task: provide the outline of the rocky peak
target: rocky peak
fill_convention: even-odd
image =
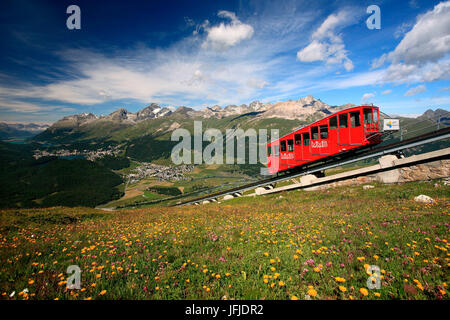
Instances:
[[[156,117],[160,117],[169,115],[174,112],[175,109],[172,107],[166,107],[161,109],[156,113]]]
[[[218,112],[222,111],[222,108],[220,106],[216,105],[213,106],[208,108],[211,109],[213,111]]]
[[[80,114],[70,115],[64,117],[60,120],[54,123],[50,128],[54,129],[57,128],[65,128],[78,127],[86,123],[91,122],[99,118],[95,115],[91,113],[82,113]]]
[[[112,120],[122,121],[123,120],[127,120],[129,112],[125,109],[124,108],[120,108],[120,109],[113,112],[106,118],[108,118]]]
[[[190,113],[188,112],[192,112],[195,111],[191,108],[183,106],[179,106],[181,107],[178,107],[174,113],[185,114]]]
[[[268,104],[265,106],[266,110],[261,116],[265,118],[272,118],[276,117],[288,119],[294,119],[305,120],[309,117],[313,115],[317,114],[317,116],[325,116],[331,113],[330,106],[315,98],[311,94],[309,96],[295,100],[291,100],[280,102],[278,102],[273,105]]]
[[[223,115],[225,116],[229,116],[234,115],[247,113],[249,111],[247,105],[243,104],[239,106],[235,105],[230,105],[226,106],[223,110],[225,114]]]
[[[80,113],[82,114],[77,114],[63,117],[62,121],[63,120],[75,120],[80,121],[92,119],[96,119],[97,118],[94,114],[90,113]]]
[[[250,103],[249,108],[250,109],[253,111],[257,111],[263,108],[264,107],[264,103],[263,105],[260,101],[254,101]]]
[[[300,98],[297,102],[302,105],[303,108],[311,107],[317,109],[319,109],[323,107],[323,103],[319,100],[316,99],[311,95],[306,96],[308,97]]]
[[[221,106],[214,106],[212,107],[207,107],[203,109],[199,112],[204,118],[208,118],[215,117],[221,118],[221,114],[219,113],[223,110],[219,107]]]
[[[157,104],[155,103],[151,103],[150,105],[141,110],[137,112],[136,118],[139,122],[139,120],[143,120],[151,118],[155,118],[157,113],[160,111],[161,111],[161,107]]]
[[[434,112],[432,109],[428,109],[424,114],[419,117],[419,118],[424,119],[429,119],[434,121],[437,122],[442,118],[450,118],[450,112],[442,109],[436,109]]]

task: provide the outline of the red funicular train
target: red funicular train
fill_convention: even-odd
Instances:
[[[372,106],[357,106],[340,111],[307,126],[302,127],[278,139],[271,142],[267,145],[268,167],[269,173],[273,174],[300,168],[309,163],[327,158],[336,156],[343,153],[350,154],[355,150],[377,144],[381,142],[380,116],[378,107]]]

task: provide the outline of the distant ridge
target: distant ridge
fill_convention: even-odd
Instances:
[[[335,105],[331,106],[311,95],[295,100],[290,100],[273,103],[263,103],[259,101],[254,101],[249,104],[233,105],[222,107],[215,105],[199,110],[184,106],[174,107],[162,107],[158,104],[152,103],[135,113],[128,111],[123,107],[107,115],[98,116],[91,113],[85,113],[67,116],[56,122],[50,127],[32,139],[37,142],[56,141],[64,143],[70,143],[74,141],[94,139],[105,141],[113,137],[121,141],[148,135],[159,135],[171,132],[177,128],[189,124],[193,120],[205,120],[214,122],[214,126],[226,128],[229,121],[233,122],[233,127],[246,126],[250,125],[255,128],[267,127],[267,121],[287,130],[302,125],[313,122],[341,110],[355,106],[354,104]],[[428,110],[420,117],[436,121],[439,117],[450,116],[449,112],[442,109]],[[382,118],[388,117],[380,109]],[[220,119],[229,119],[225,121],[215,122]]]
[[[248,105],[244,104],[240,105],[229,105],[223,108],[217,105],[198,110],[183,106],[177,108],[171,107],[162,107],[155,103],[153,103],[135,113],[130,112],[122,107],[106,116],[97,116],[91,113],[85,113],[67,116],[53,124],[53,128],[76,127],[89,123],[97,121],[108,121],[126,124],[134,124],[144,120],[164,117],[174,113],[190,117],[217,118],[219,119],[231,116],[241,115],[251,113],[261,118],[279,118],[295,120],[304,120],[314,114],[318,116],[324,116],[335,112],[341,109],[354,105],[348,104],[341,106],[331,106],[310,95],[296,100],[290,100],[274,103],[276,104],[268,103],[264,104],[259,101],[253,101]]]
[[[0,139],[24,138],[31,137],[45,130],[51,126],[47,124],[27,123],[16,123],[0,122]]]
[[[429,119],[434,121],[437,122],[441,119],[444,118],[450,118],[450,112],[439,108],[434,111],[430,109],[427,110],[424,114],[419,117],[421,119]]]

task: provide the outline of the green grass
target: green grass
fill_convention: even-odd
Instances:
[[[143,196],[145,195],[139,195],[137,196],[125,199],[121,199],[114,201],[112,201],[106,204],[99,206],[99,208],[112,208],[125,206],[129,205],[133,205],[137,203],[148,201],[150,201],[148,199]]]
[[[112,212],[81,208],[62,208],[0,211],[0,296],[5,299],[290,299],[294,296],[303,299],[308,295],[313,299],[448,299],[449,246],[448,241],[450,218],[450,188],[440,183],[436,188],[433,182],[396,185],[375,185],[375,189],[363,190],[361,186],[336,188],[318,192],[295,191],[258,197],[238,198],[218,204],[169,208],[162,207]],[[77,264],[82,270],[82,290],[66,290],[67,266]],[[365,289],[368,276],[364,265],[378,265],[381,271],[381,289]],[[419,194],[427,194],[437,201],[434,205],[417,203],[412,199]],[[19,295],[26,287],[29,293]],[[14,290],[16,296],[8,298]]]
[[[116,171],[123,174],[129,174],[134,172],[132,171],[141,165],[141,163],[136,161],[131,160],[130,162],[130,166],[129,167],[118,170]]]
[[[146,200],[148,201],[160,199],[168,197],[167,196],[156,193],[149,191],[144,191],[144,195]]]

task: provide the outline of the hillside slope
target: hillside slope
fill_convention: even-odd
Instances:
[[[30,210],[1,210],[0,231],[4,239],[0,244],[0,259],[5,262],[0,277],[0,286],[5,293],[0,299],[162,299],[166,300],[181,299],[261,299],[270,300],[307,299],[372,300],[387,299],[448,300],[448,281],[449,187],[437,181],[439,188],[432,183],[411,183],[399,185],[376,185],[373,189],[365,190],[361,187],[345,187],[322,192],[295,191],[253,198],[238,198],[222,204],[168,208],[158,207],[146,209],[111,212],[82,208],[57,208]],[[73,264],[74,257],[79,257],[77,263],[82,270],[95,270],[82,273],[82,286],[86,290],[65,290],[64,280],[67,266]],[[379,267],[379,289],[367,288],[367,269],[371,264]],[[433,206],[416,203],[412,198],[423,192],[437,201]],[[29,293],[9,297],[12,291],[21,292],[26,287]]]
[[[82,159],[66,160],[52,157],[35,160],[28,145],[16,145],[0,142],[0,208],[48,207],[57,205],[74,206],[95,206],[119,198],[121,193],[116,187],[122,183],[122,178],[110,170],[106,166]]]

